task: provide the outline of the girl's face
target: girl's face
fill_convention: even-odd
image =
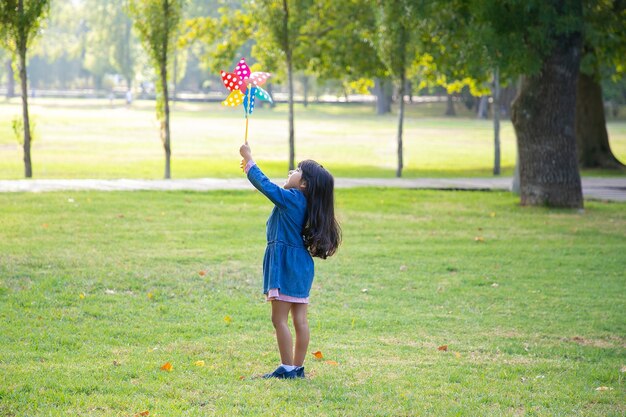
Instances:
[[[302,183],[302,174],[299,167],[298,169],[290,171],[287,179],[284,184],[283,188],[288,189],[302,189],[305,187]]]

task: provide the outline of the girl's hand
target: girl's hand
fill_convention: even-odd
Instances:
[[[252,159],[252,155],[250,147],[247,143],[244,143],[240,148],[240,154],[244,159],[245,164],[244,165],[248,163],[248,161]]]

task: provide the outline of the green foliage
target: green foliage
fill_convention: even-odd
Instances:
[[[16,54],[30,46],[33,40],[41,28],[50,6],[50,0],[2,0],[0,3],[0,40],[7,49]]]
[[[136,28],[150,59],[156,74],[158,74],[160,81],[155,83],[157,92],[157,119],[163,121],[165,116],[165,103],[168,98],[164,94],[162,82],[167,82],[167,69],[180,32],[183,7],[185,0],[130,0],[129,7]]]
[[[24,145],[24,124],[22,116],[16,116],[12,119],[11,124],[12,130],[15,136],[15,138],[20,145]],[[35,133],[36,131],[36,122],[32,115],[29,119],[30,131],[30,139],[31,145],[35,141],[36,137]]]

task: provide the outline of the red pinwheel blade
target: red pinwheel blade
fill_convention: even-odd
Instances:
[[[243,84],[243,81],[236,75],[232,73],[228,73],[224,71],[221,71],[221,75],[223,82],[225,86],[229,91],[240,90]]]

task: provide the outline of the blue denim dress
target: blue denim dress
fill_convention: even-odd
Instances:
[[[264,257],[263,268],[264,283],[263,291],[266,295],[271,288],[278,288],[280,293],[289,296],[303,298],[308,297],[314,277],[314,264],[313,259],[304,245],[302,231],[306,218],[307,205],[305,195],[297,189],[284,189],[271,182],[255,164],[249,170],[247,174],[249,181],[275,205],[266,224],[267,246]]]

